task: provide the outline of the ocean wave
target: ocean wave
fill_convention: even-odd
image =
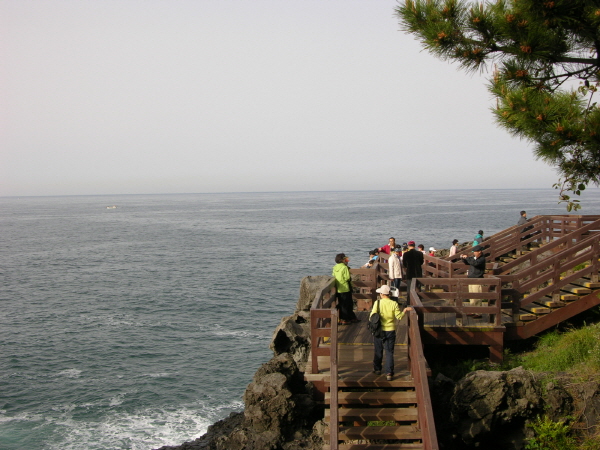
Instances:
[[[220,325],[213,325],[213,328],[209,329],[208,327],[204,330],[213,335],[218,336],[232,336],[244,338],[254,338],[262,340],[269,339],[271,338],[271,333],[266,331],[258,330],[235,330],[224,327]]]
[[[77,421],[70,417],[64,417],[53,419],[45,419],[55,428],[54,442],[46,442],[44,447],[48,450],[78,450],[82,448],[89,450],[103,450],[107,449],[130,450],[146,450],[167,445],[179,445],[184,442],[193,440],[203,435],[212,423],[231,412],[241,408],[241,402],[234,402],[214,407],[201,405],[198,410],[190,407],[185,407],[171,410],[167,409],[146,409],[131,414],[123,412],[110,415],[99,421]]]
[[[73,368],[71,369],[67,369],[59,372],[54,376],[58,377],[77,378],[79,378],[82,372],[82,370],[81,370]]]

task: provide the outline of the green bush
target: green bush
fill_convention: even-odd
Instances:
[[[542,417],[538,417],[535,422],[527,425],[533,429],[535,436],[532,438],[528,438],[525,447],[528,450],[575,450],[578,448],[576,440],[569,436],[571,429],[569,425],[563,422],[554,422],[546,416]]]

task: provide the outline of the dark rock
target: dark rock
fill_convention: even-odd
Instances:
[[[495,448],[516,448],[523,439],[522,429],[527,419],[532,419],[543,411],[542,406],[541,392],[533,374],[520,368],[516,368],[507,372],[496,372],[478,371],[470,373],[458,382],[452,399],[451,412],[451,422],[455,424],[457,436],[464,444],[471,446],[477,443],[488,445],[503,445]]]
[[[244,395],[245,408],[243,423],[229,436],[219,437],[216,448],[222,450],[282,449],[285,445],[295,441],[299,435],[305,437],[309,435],[316,419],[313,412],[315,408],[310,389],[304,382],[303,377],[291,355],[284,353],[275,357],[259,368]]]
[[[581,436],[592,433],[600,418],[600,384],[596,382],[577,383],[567,376],[561,376],[530,372],[520,368],[504,372],[475,371],[469,374],[457,383],[449,400],[447,394],[453,382],[442,376],[438,376],[432,383],[432,397],[439,441],[445,449],[459,449],[463,450],[479,448],[509,450],[522,450],[527,437],[533,437],[533,430],[528,426],[539,416],[547,416],[554,421],[564,420],[568,417],[574,417],[573,428]]]
[[[275,355],[286,353],[290,353],[301,371],[304,371],[310,350],[310,309],[316,294],[324,288],[330,281],[332,277],[322,276],[310,276],[302,279],[300,290],[300,294],[295,313],[282,319],[279,325],[275,330],[270,346]]]
[[[301,282],[299,299],[296,308],[296,312],[303,311],[309,311],[317,293],[322,289],[331,281],[332,277],[326,276],[308,276],[303,278]]]

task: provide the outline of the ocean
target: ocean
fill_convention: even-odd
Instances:
[[[557,191],[550,189],[532,190],[478,190],[255,193],[0,198],[0,228],[2,233],[0,311],[0,450],[132,449],[148,450],[165,445],[176,445],[203,435],[211,423],[243,409],[242,396],[256,369],[273,355],[268,348],[273,331],[283,316],[293,314],[302,277],[310,275],[329,275],[337,252],[351,256],[350,267],[358,267],[368,261],[368,251],[385,244],[391,235],[399,242],[414,240],[428,247],[448,248],[453,238],[470,241],[480,228],[488,236],[516,223],[522,208],[530,215],[567,213],[564,206],[557,204]],[[592,189],[585,193],[583,214],[600,214],[600,190]]]

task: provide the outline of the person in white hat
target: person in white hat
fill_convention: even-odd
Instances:
[[[386,354],[385,366],[383,368],[388,381],[393,380],[394,370],[394,349],[396,338],[396,321],[401,321],[406,311],[411,311],[412,307],[407,307],[401,312],[397,302],[393,300],[389,297],[390,289],[389,285],[383,285],[375,291],[380,294],[381,298],[375,302],[371,311],[371,315],[379,310],[380,317],[383,334],[382,338],[374,338],[374,348],[373,371],[376,375],[381,375],[384,349]]]

